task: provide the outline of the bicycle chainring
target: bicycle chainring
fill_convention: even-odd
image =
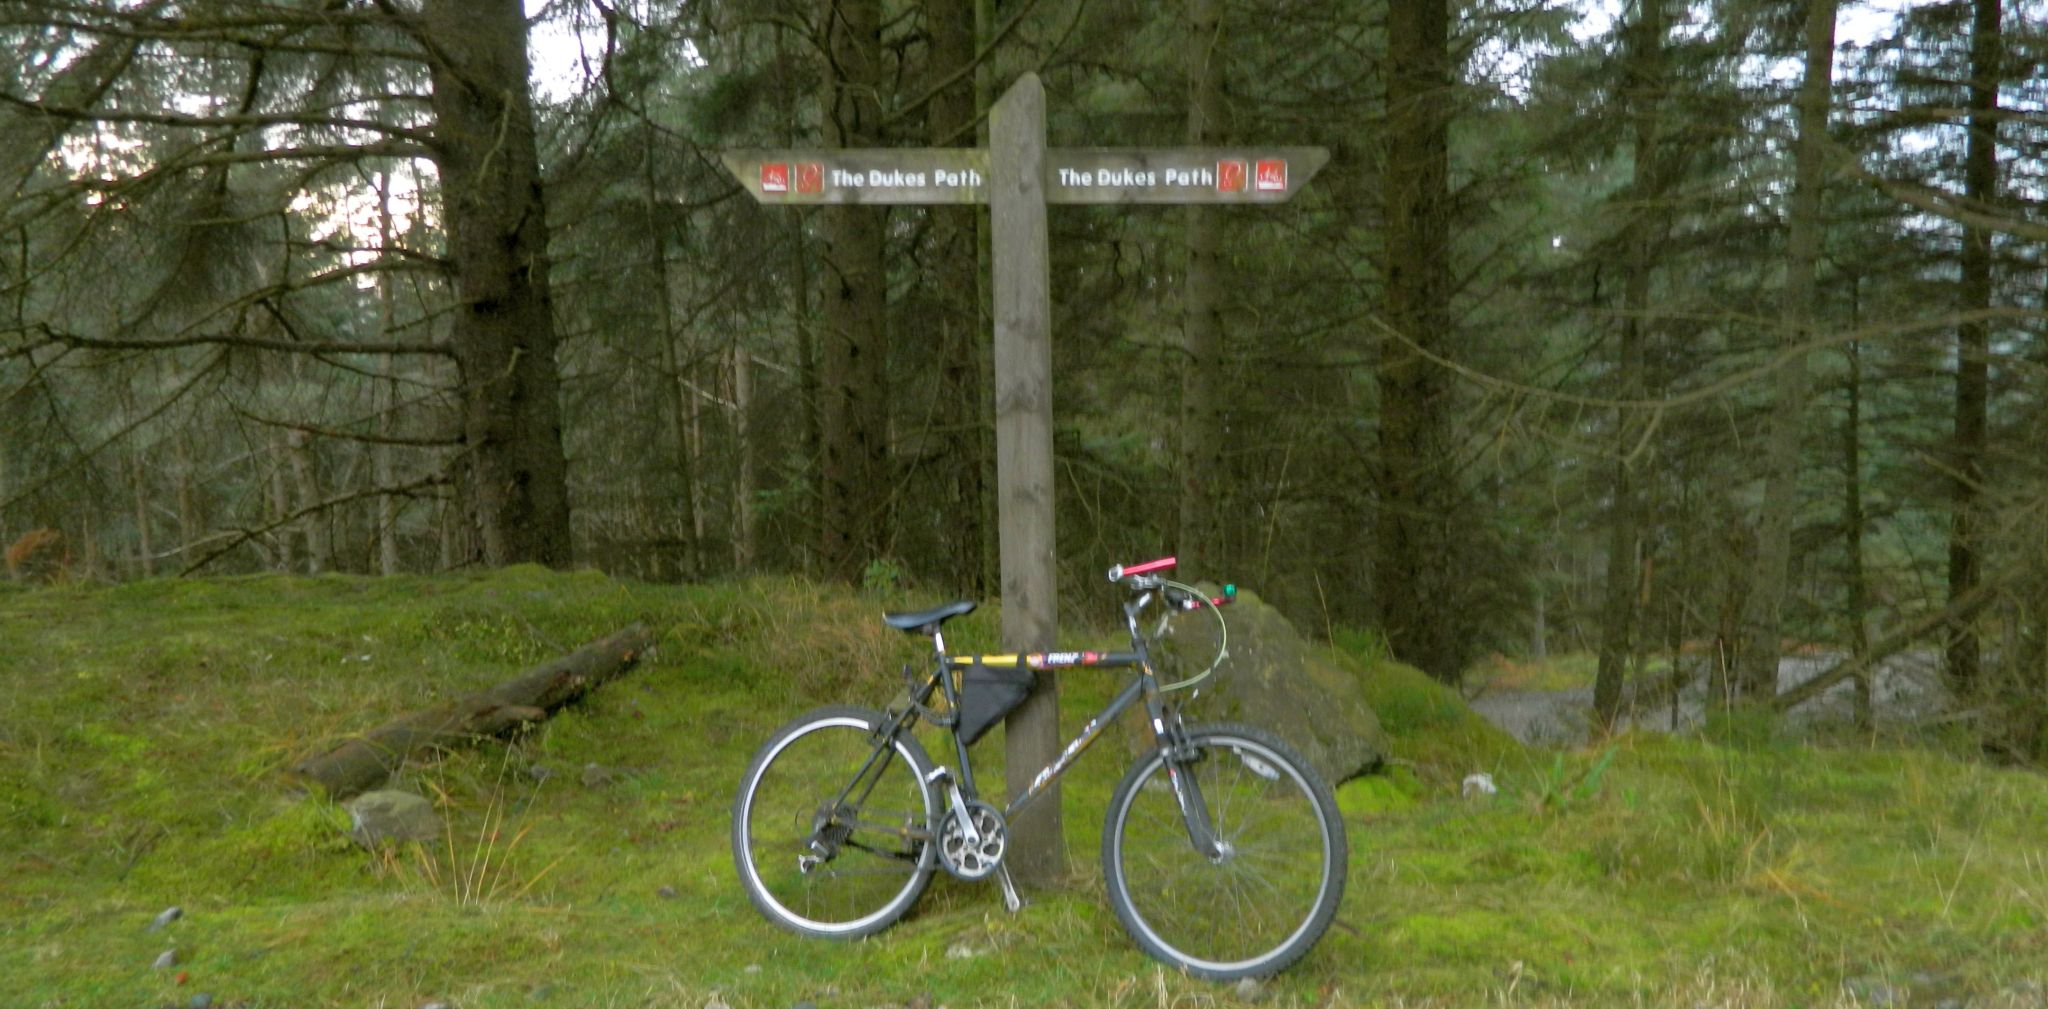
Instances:
[[[1007,848],[1007,827],[999,811],[988,803],[976,800],[966,803],[967,811],[978,837],[977,843],[969,843],[957,812],[949,811],[940,826],[938,852],[941,863],[948,872],[958,878],[971,881],[985,879],[1000,866]]]

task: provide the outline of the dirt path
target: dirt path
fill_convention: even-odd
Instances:
[[[1472,709],[1521,741],[1538,745],[1576,745],[1585,741],[1593,691],[1586,687],[1557,691],[1488,691],[1469,702]],[[1875,682],[1874,713],[1879,725],[1917,722],[1938,714],[1947,700],[1939,676],[1939,656],[1931,651],[1901,654],[1879,668]],[[1623,718],[1629,727],[1654,731],[1684,730],[1700,725],[1706,708],[1705,677],[1699,675],[1674,701],[1666,696],[1629,709]],[[1794,710],[1792,718],[1808,723],[1849,720],[1853,715],[1854,686],[1846,681]],[[1779,691],[1788,690],[1831,668],[1842,657],[1838,652],[1786,657],[1779,667]]]

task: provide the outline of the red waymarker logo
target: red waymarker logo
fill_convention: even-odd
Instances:
[[[784,194],[789,193],[789,167],[787,163],[763,163],[760,167],[760,186],[763,193]]]
[[[1218,162],[1216,188],[1223,192],[1240,192],[1246,189],[1247,163],[1241,160],[1224,160]]]
[[[806,162],[796,165],[796,192],[803,194],[814,194],[822,192],[823,184],[823,167],[821,163],[813,162]]]
[[[1287,178],[1287,164],[1285,160],[1259,160],[1256,164],[1256,189],[1261,192],[1284,192],[1288,189]]]

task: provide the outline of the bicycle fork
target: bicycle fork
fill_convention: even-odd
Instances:
[[[1201,756],[1194,747],[1186,742],[1178,725],[1169,730],[1162,724],[1157,726],[1163,762],[1190,841],[1195,850],[1213,862],[1222,862],[1232,853],[1229,844],[1216,834],[1206,802],[1192,769]]]

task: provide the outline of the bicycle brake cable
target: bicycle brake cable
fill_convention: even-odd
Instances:
[[[1161,687],[1162,692],[1171,691],[1197,686],[1208,679],[1228,657],[1228,627],[1219,607],[1208,594],[1191,585],[1162,579],[1162,585],[1178,590],[1207,606],[1218,621],[1219,644],[1216,656],[1207,669],[1193,676]],[[1173,616],[1174,605],[1169,598],[1159,630],[1163,635],[1166,620]]]

